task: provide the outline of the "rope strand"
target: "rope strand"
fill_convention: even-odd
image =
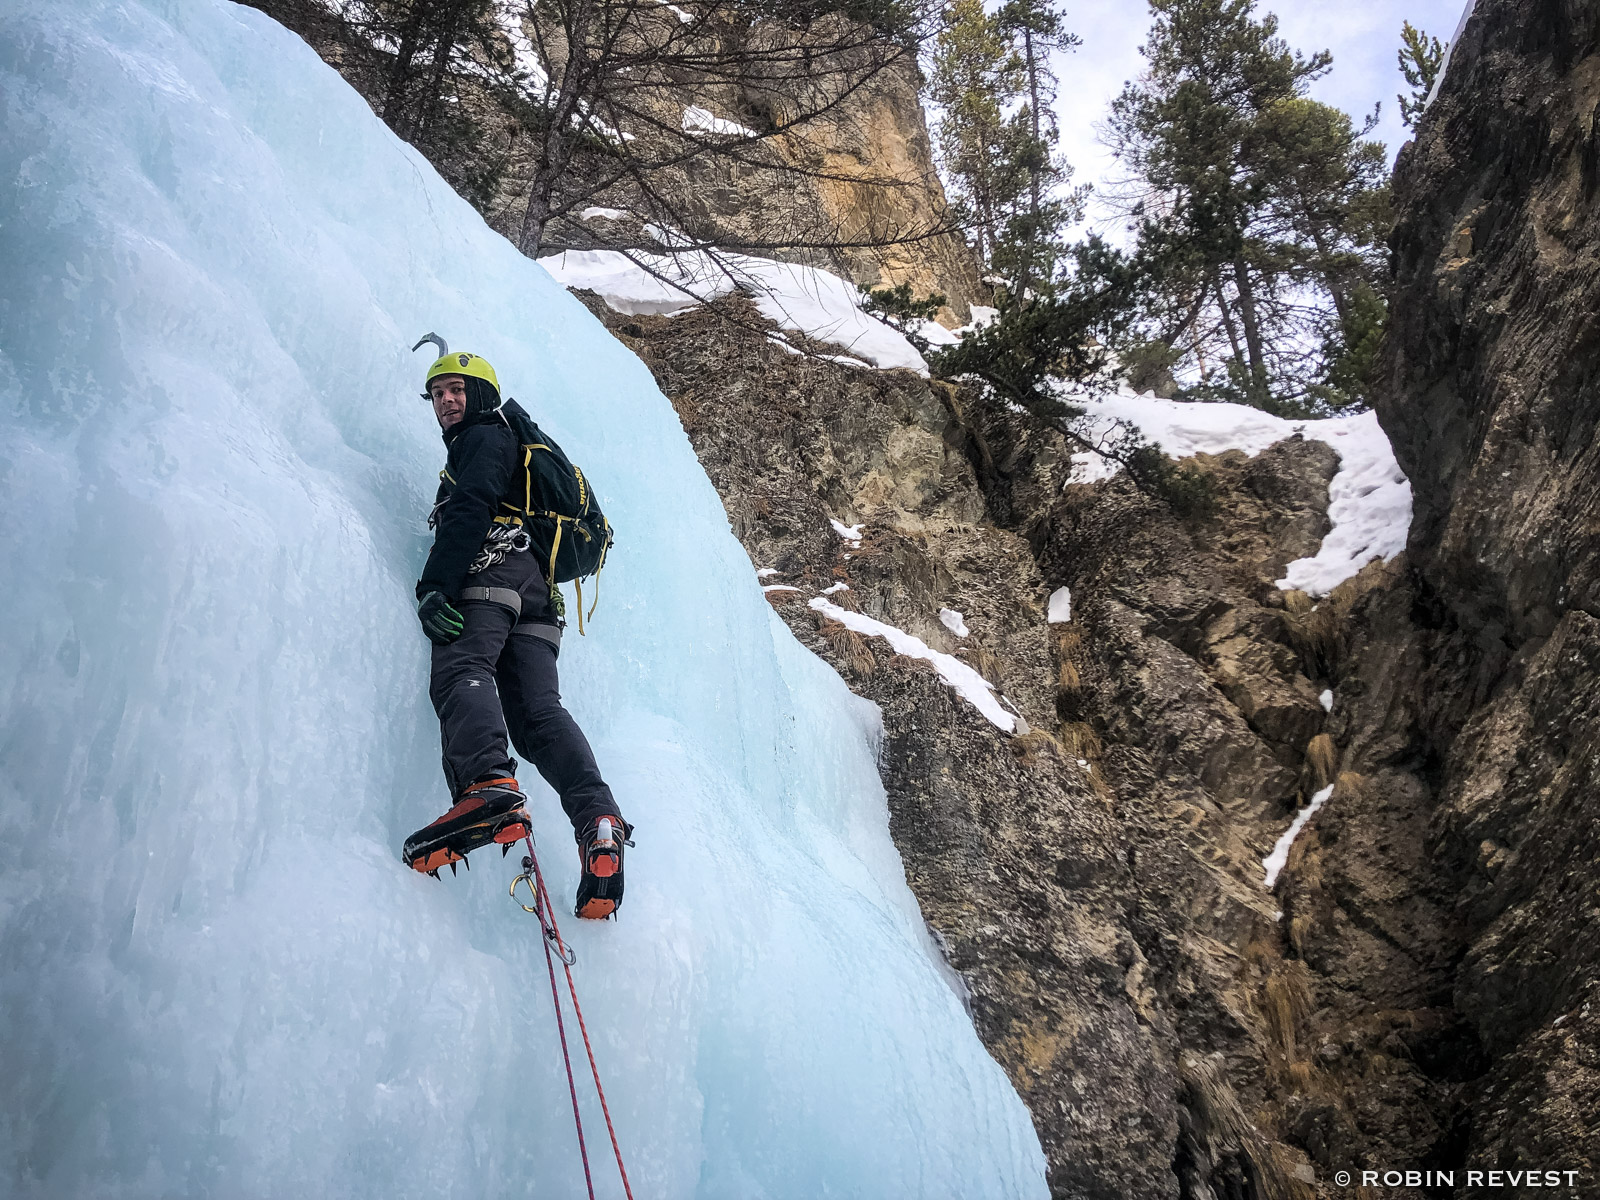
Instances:
[[[595,1198],[568,1050],[551,952],[551,941],[555,943],[562,961],[574,1012],[578,1023],[627,1200],[634,1200],[628,1178],[576,990],[571,968],[573,958],[559,932],[552,903],[540,869],[530,831],[527,842],[536,888],[536,909],[542,928],[545,953],[560,1037],[590,1200]]]

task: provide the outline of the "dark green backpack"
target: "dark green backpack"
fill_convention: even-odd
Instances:
[[[557,583],[576,581],[580,634],[584,621],[581,580],[599,574],[614,535],[584,475],[515,400],[506,399],[500,410],[521,445],[524,476],[522,489],[501,501],[501,523],[520,524],[532,541],[532,550],[544,565],[553,594]],[[594,602],[598,603],[598,578]]]

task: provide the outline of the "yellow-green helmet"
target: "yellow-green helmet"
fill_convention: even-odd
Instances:
[[[502,402],[496,374],[491,365],[481,357],[467,352],[451,352],[442,338],[430,332],[417,342],[413,351],[430,342],[438,347],[440,355],[428,369],[425,382],[424,398],[431,398],[431,382],[442,375],[461,375],[464,379],[467,399],[466,415],[490,413],[498,409]]]
[[[449,374],[457,374],[467,378],[475,378],[483,380],[499,391],[497,376],[489,362],[480,356],[464,352],[450,352],[442,355],[428,368],[425,384],[426,389],[436,377]]]

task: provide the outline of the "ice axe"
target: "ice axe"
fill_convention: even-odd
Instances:
[[[422,337],[412,348],[412,353],[425,344],[432,343],[438,348],[440,359],[449,353],[448,346],[444,339],[435,333],[431,332]],[[422,398],[431,401],[431,396],[425,391]]]
[[[449,352],[446,341],[435,333],[431,332],[422,337],[412,348],[412,353],[423,345],[431,342],[439,349],[439,357],[446,356]]]

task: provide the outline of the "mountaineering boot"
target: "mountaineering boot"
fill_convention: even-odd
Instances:
[[[586,919],[606,919],[614,914],[623,897],[623,855],[625,846],[631,846],[632,827],[618,817],[600,816],[579,839],[581,870],[574,915]]]
[[[465,789],[455,805],[445,814],[407,839],[402,854],[402,860],[417,871],[433,874],[441,867],[463,861],[472,850],[493,843],[508,845],[528,835],[529,825],[523,797],[514,777],[481,781]]]

